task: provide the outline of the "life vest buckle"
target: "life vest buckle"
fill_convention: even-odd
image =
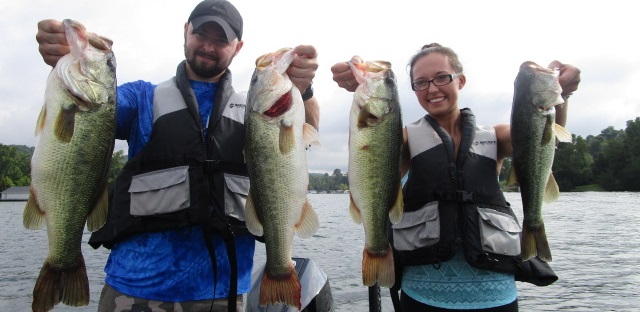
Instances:
[[[461,191],[459,190],[455,192],[455,195],[456,201],[461,202],[473,202],[474,198],[474,194],[473,192]]]

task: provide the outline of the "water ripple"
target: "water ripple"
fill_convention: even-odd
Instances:
[[[559,201],[543,206],[543,216],[553,257],[551,265],[560,279],[551,286],[541,287],[518,282],[520,311],[637,311],[640,306],[640,237],[636,234],[640,226],[640,211],[636,208],[640,199],[640,193],[611,193],[587,192],[583,193],[562,193]],[[361,261],[364,238],[362,226],[352,222],[348,212],[349,200],[348,194],[310,194],[309,198],[317,212],[322,226],[313,237],[308,239],[294,238],[293,256],[313,259],[329,276],[336,311],[368,311],[368,289],[361,284]],[[22,227],[22,210],[25,203],[15,202],[0,202],[4,217],[0,219],[0,277],[0,311],[29,311],[32,289],[47,252],[46,230],[30,231]],[[83,252],[85,256],[90,281],[91,301],[89,307],[75,308],[59,305],[52,311],[96,311],[104,276],[103,267],[109,251],[103,248],[95,250],[86,244],[88,232],[84,236]],[[518,193],[506,193],[507,198],[522,221],[521,203]],[[388,289],[382,289],[382,311],[393,311]],[[264,244],[258,243],[254,260],[259,264],[265,261]]]

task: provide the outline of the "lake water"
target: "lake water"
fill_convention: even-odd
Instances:
[[[543,207],[543,214],[553,257],[552,267],[559,277],[557,282],[545,288],[518,282],[520,311],[640,311],[640,208],[640,193],[620,193],[586,192],[582,193],[563,193],[558,201]],[[366,287],[362,286],[360,269],[364,236],[362,227],[353,223],[348,214],[349,197],[345,194],[310,194],[309,198],[319,215],[322,228],[310,239],[294,239],[293,256],[310,258],[323,269],[329,278],[336,311],[368,311],[368,292]],[[33,287],[47,252],[46,231],[29,231],[22,227],[22,212],[25,202],[0,202],[0,264],[0,311],[30,311]],[[96,311],[104,276],[103,267],[109,251],[103,248],[95,250],[84,243],[83,248],[90,281],[91,301],[89,306],[76,309],[58,304],[53,311]],[[507,193],[507,199],[521,219],[521,202],[518,193]],[[393,311],[388,289],[382,288],[382,311]],[[264,244],[258,244],[255,259],[257,263],[264,263]],[[85,243],[88,238],[88,231],[84,236]]]

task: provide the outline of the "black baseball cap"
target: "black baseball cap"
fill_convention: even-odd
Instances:
[[[243,21],[241,16],[237,9],[229,1],[223,0],[204,0],[196,6],[188,18],[188,22],[192,23],[193,28],[196,29],[208,22],[214,22],[220,25],[225,32],[229,42],[236,38],[241,41],[243,28]]]

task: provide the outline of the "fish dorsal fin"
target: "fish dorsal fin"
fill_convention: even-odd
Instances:
[[[311,204],[307,199],[304,204],[303,208],[299,222],[295,226],[295,230],[298,236],[302,238],[308,238],[312,236],[319,228],[319,221],[316,213]]]
[[[350,203],[349,212],[352,219],[356,224],[362,224],[362,217],[361,213],[359,209],[354,202],[353,199],[352,195],[350,193]]]
[[[398,184],[398,189],[396,199],[394,205],[391,209],[389,213],[389,216],[391,223],[395,224],[401,220],[403,212],[403,199],[402,186],[399,182]]]
[[[318,133],[316,129],[311,125],[307,123],[303,123],[303,140],[305,144],[305,146],[309,146],[313,145],[320,146],[320,143],[318,137]]]
[[[253,234],[257,236],[261,236],[264,234],[263,227],[257,215],[253,200],[251,191],[249,191],[245,205],[245,220],[248,230]]]
[[[550,174],[546,185],[543,200],[546,203],[550,203],[556,201],[559,197],[560,195],[559,188],[553,174]]]
[[[557,139],[561,142],[572,142],[572,136],[570,132],[565,128],[559,124],[555,124],[554,128],[556,136]]]

